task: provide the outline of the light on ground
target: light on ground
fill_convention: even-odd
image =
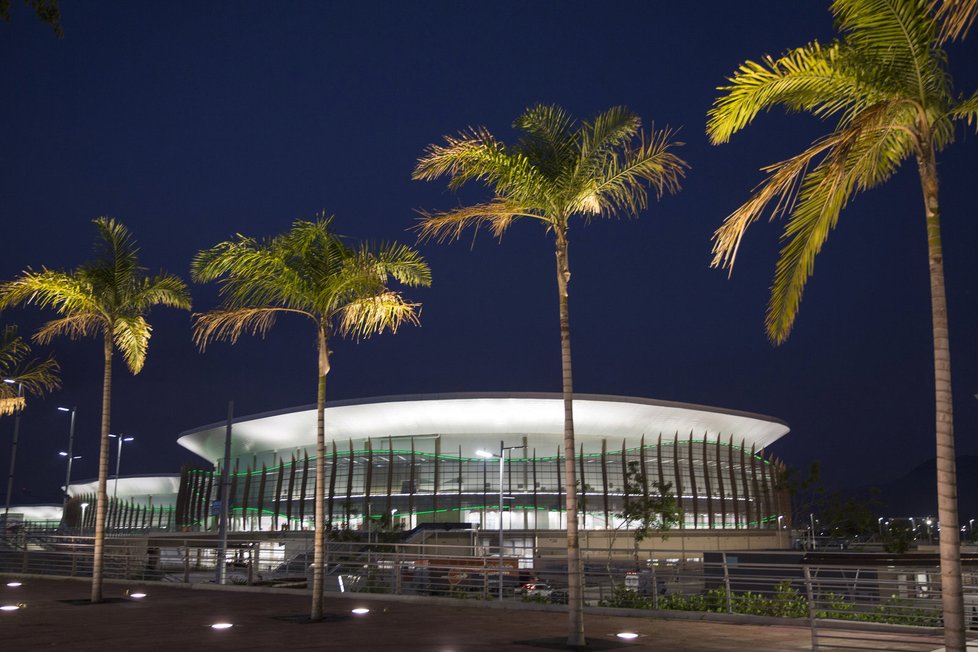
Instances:
[[[14,588],[22,586],[22,583],[18,581],[11,581],[6,584],[7,587]]]
[[[638,638],[639,634],[632,632],[621,632],[616,635],[620,639],[630,640]]]
[[[223,622],[219,622],[211,625],[212,629],[220,630],[229,629],[234,625],[231,623]]]
[[[4,606],[0,606],[0,611],[14,611],[19,609],[21,605],[2,605]]]
[[[146,593],[138,592],[134,592],[136,593],[131,593],[130,592],[129,597],[133,599],[141,599],[146,597],[147,595]]]
[[[369,613],[370,610],[367,608],[356,608],[352,610],[353,615],[354,614],[361,615]]]

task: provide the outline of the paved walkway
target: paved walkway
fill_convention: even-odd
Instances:
[[[493,604],[477,602],[456,604],[405,602],[374,596],[328,596],[326,600],[327,622],[301,623],[308,614],[309,598],[305,593],[288,594],[215,588],[205,589],[158,585],[142,586],[106,583],[104,596],[110,601],[100,605],[84,604],[91,585],[85,581],[23,578],[21,587],[7,588],[8,577],[0,581],[0,605],[25,604],[21,610],[0,612],[0,647],[3,651],[53,649],[117,651],[132,650],[295,650],[316,649],[459,652],[562,649],[560,643],[566,635],[566,613],[552,606],[539,611],[528,605],[502,609]],[[730,651],[810,650],[810,634],[807,628],[664,620],[587,614],[585,624],[591,650]],[[640,637],[632,642],[618,641],[615,634],[624,631],[636,632]],[[142,600],[126,599],[127,590],[143,589],[149,594]],[[214,631],[209,625],[221,621],[233,622],[232,629]],[[354,615],[350,611],[358,606],[371,609],[367,615]]]

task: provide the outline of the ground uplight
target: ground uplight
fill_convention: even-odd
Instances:
[[[16,588],[22,586],[22,583],[18,581],[11,581],[6,584],[6,586],[12,588]]]
[[[352,611],[353,614],[361,615],[369,613],[370,610],[367,608],[354,608]]]
[[[147,597],[147,594],[142,592],[133,592],[135,593],[130,593],[129,596],[132,599],[141,599]]]
[[[231,628],[233,625],[232,623],[222,622],[211,624],[211,628],[217,630],[222,630]]]
[[[630,640],[638,638],[639,634],[632,632],[621,632],[615,635],[621,639]]]
[[[19,609],[21,605],[2,605],[4,606],[0,606],[0,611],[14,611]]]

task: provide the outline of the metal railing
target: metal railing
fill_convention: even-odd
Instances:
[[[932,650],[942,645],[940,575],[936,558],[922,555],[888,559],[870,555],[814,555],[801,552],[754,551],[742,552],[583,548],[586,606],[649,610],[709,612],[721,619],[782,618],[784,622],[810,627],[813,649],[868,649]],[[329,541],[326,546],[325,592],[363,592],[517,602],[566,603],[566,558],[561,548],[513,547],[500,556],[496,548],[428,538],[427,542],[407,544],[369,541]],[[186,583],[216,582],[220,563],[224,565],[226,583],[308,589],[313,545],[311,532],[292,532],[256,537],[251,532],[230,535],[225,556],[220,558],[220,541],[208,536],[156,536],[106,539],[104,576],[108,578]],[[0,539],[0,573],[85,577],[92,573],[92,537],[23,531]],[[978,570],[973,559],[965,562],[965,596],[969,636],[978,631]]]

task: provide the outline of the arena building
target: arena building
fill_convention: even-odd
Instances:
[[[467,524],[485,530],[505,529],[538,532],[565,529],[563,462],[563,405],[559,394],[498,393],[402,396],[330,403],[326,410],[326,520],[330,529],[414,528],[426,523]],[[639,479],[642,492],[669,486],[683,510],[679,528],[690,530],[774,530],[782,517],[789,522],[787,496],[779,482],[784,466],[763,451],[790,430],[775,418],[724,409],[630,397],[575,395],[574,411],[581,526],[588,531],[612,530],[624,525],[620,517],[627,484]],[[316,409],[309,406],[236,419],[233,424],[229,459],[231,528],[239,532],[313,528],[314,500]],[[175,526],[182,531],[213,530],[227,426],[223,421],[182,433],[178,443],[209,461],[208,467],[182,469],[175,507]]]

